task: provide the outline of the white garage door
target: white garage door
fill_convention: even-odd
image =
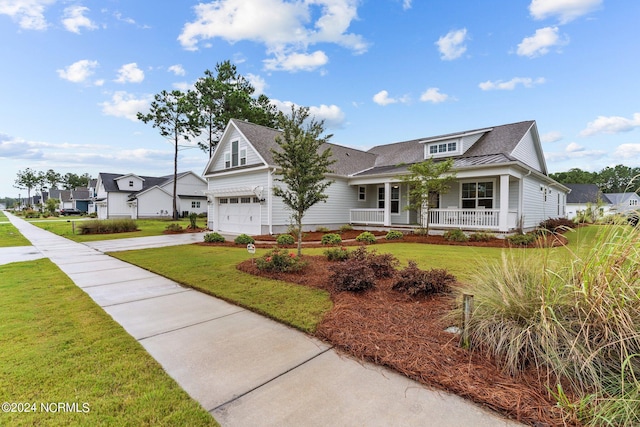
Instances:
[[[256,197],[247,195],[238,197],[222,197],[218,199],[218,227],[221,232],[238,233],[243,233],[251,235],[261,234],[260,202]]]

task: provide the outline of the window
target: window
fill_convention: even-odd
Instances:
[[[236,197],[234,197],[229,199],[229,203],[233,204],[237,204],[239,201],[240,200]]]
[[[260,199],[257,197],[253,197],[253,203],[260,203]]]
[[[200,208],[201,206],[201,202],[199,201],[192,201],[191,206],[193,208]]]
[[[247,203],[251,203],[251,197],[243,197],[240,199],[240,203],[247,204]]]
[[[390,205],[390,212],[393,214],[400,214],[400,189],[398,185],[391,186]],[[382,210],[385,206],[385,191],[384,187],[378,187],[378,208]]]
[[[362,186],[359,186],[358,189],[358,200],[361,201],[366,201],[366,187]]]
[[[219,204],[226,204],[228,203],[228,199],[226,198],[220,198],[219,200]]]
[[[238,141],[232,141],[231,146],[231,163],[232,167],[238,166],[239,162],[238,157],[239,159],[239,145]]]
[[[225,168],[236,167],[240,165],[246,165],[247,161],[247,149],[245,148],[239,149],[239,141],[231,141],[231,150],[224,153],[224,160]]]
[[[231,161],[230,152],[225,152],[224,154],[225,168],[230,168],[231,166]]]
[[[488,182],[472,182],[462,183],[461,188],[461,205],[463,209],[475,209],[479,207],[483,207],[489,209],[493,209],[493,202],[494,182],[490,181]]]
[[[133,181],[129,181],[129,187],[133,187],[134,186],[134,182]]]
[[[240,165],[246,165],[247,157],[247,152],[246,148],[244,148],[240,150]]]
[[[428,151],[432,155],[439,154],[454,153],[458,151],[457,141],[453,141],[451,142],[436,143],[429,145]]]
[[[632,206],[637,206],[638,204],[638,200],[636,199],[630,199],[629,203],[631,207]]]

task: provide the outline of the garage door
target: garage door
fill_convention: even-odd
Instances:
[[[261,234],[260,206],[259,199],[254,196],[247,195],[238,197],[224,197],[218,199],[218,227],[221,232],[238,233],[243,233],[251,235]]]

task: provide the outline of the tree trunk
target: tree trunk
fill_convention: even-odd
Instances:
[[[174,147],[175,145],[174,155],[174,169],[173,192],[173,220],[178,220],[177,201],[177,174],[178,152],[178,135],[176,130]]]
[[[302,243],[303,234],[302,229],[302,218],[300,214],[297,220],[298,243],[297,250],[297,255],[301,257]]]

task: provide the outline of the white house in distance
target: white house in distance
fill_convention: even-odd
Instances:
[[[334,229],[344,224],[408,229],[429,223],[430,228],[436,232],[454,228],[470,231],[482,230],[505,234],[534,228],[544,219],[564,217],[568,188],[549,178],[535,121],[520,122],[377,146],[367,152],[328,143],[322,149],[329,147],[336,162],[327,178],[335,182],[327,188],[328,200],[312,207],[304,216],[305,230],[312,230],[320,226]],[[228,233],[273,234],[285,232],[291,223],[290,213],[280,198],[273,196],[273,186],[284,185],[277,180],[278,172],[271,150],[278,149],[276,139],[282,132],[236,119],[230,121],[203,174],[208,183],[208,228]],[[419,162],[431,157],[438,159],[453,158],[457,178],[448,193],[437,195],[437,204],[427,216],[419,212],[403,209],[409,204],[407,187],[398,180],[398,176],[407,173],[407,164]]]
[[[173,209],[173,175],[160,177],[140,176],[132,173],[126,174],[100,173],[96,184],[95,208],[99,219],[114,218],[148,218],[171,217]],[[207,212],[206,196],[204,195],[207,185],[205,179],[190,171],[177,174],[177,203],[178,213],[183,216],[192,212],[199,214]]]

